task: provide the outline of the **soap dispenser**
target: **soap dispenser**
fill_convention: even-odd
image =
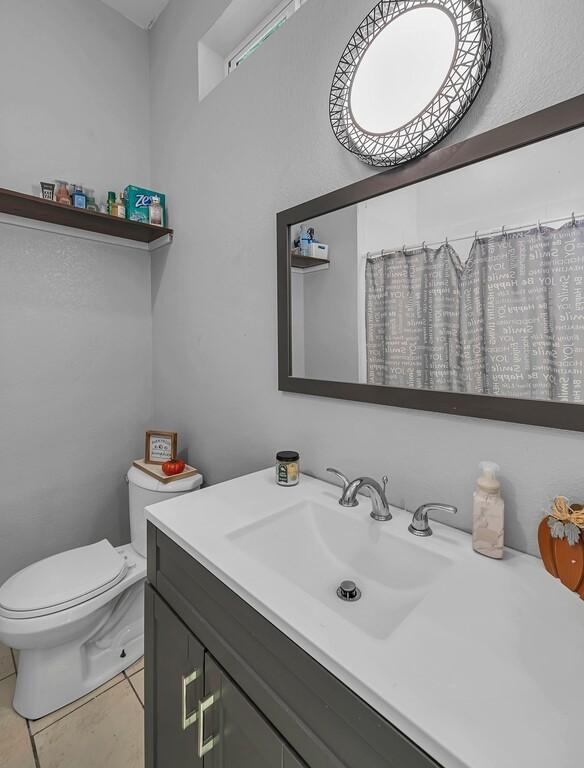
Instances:
[[[504,502],[501,496],[500,485],[497,475],[500,469],[496,463],[484,461],[480,465],[481,474],[478,479],[473,502],[473,547],[476,552],[495,559],[502,559],[504,552]]]

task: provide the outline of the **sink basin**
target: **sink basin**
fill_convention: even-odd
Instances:
[[[361,508],[346,510],[339,506],[328,507],[312,500],[301,502],[229,534],[229,538],[242,552],[296,585],[369,635],[378,638],[388,637],[424,597],[436,580],[454,561],[432,551],[427,542],[408,541],[392,533],[392,525],[398,525],[396,521],[382,523],[371,520]],[[337,587],[345,578],[354,581],[363,593],[358,602],[343,602],[336,594]]]

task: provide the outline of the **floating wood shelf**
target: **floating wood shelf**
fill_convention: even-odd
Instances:
[[[0,188],[0,212],[15,216],[109,236],[121,238],[141,243],[151,243],[165,236],[173,236],[173,230],[165,227],[161,227],[114,217],[109,215],[75,208],[10,190]]]
[[[293,254],[291,256],[291,266],[294,268],[305,269],[326,264],[330,264],[330,259],[325,259],[315,258]]]

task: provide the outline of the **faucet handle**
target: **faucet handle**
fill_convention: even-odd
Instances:
[[[326,471],[334,474],[342,481],[343,487],[343,492],[345,492],[348,487],[350,483],[349,479],[341,472],[334,468],[329,467]]]
[[[408,528],[409,532],[417,536],[426,537],[431,536],[433,532],[428,521],[428,513],[431,511],[447,512],[453,514],[457,513],[457,508],[451,505],[440,503],[427,503],[420,506],[416,511],[413,516],[412,522]]]
[[[382,478],[382,485],[384,493],[386,492],[387,484],[388,486],[389,479],[387,475],[384,475]]]

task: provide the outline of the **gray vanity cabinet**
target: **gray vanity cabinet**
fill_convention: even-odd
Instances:
[[[376,712],[358,696],[164,534],[148,524],[148,583],[146,587],[145,665],[146,768],[369,768],[440,768],[439,764]]]
[[[146,591],[146,620],[149,631],[147,654],[149,681],[146,706],[147,768],[302,768],[302,763],[298,761],[278,733],[257,710],[176,615],[148,585]]]
[[[205,768],[290,768],[301,768],[301,764],[292,754],[281,737],[261,715],[208,653],[205,662],[205,688],[207,697],[213,696],[216,701],[209,710],[210,715],[204,724],[204,736],[210,747],[214,739],[215,743],[205,757]]]
[[[198,703],[204,696],[204,681],[203,677],[205,654],[203,647],[166,604],[147,586],[146,591],[146,623],[149,629],[146,675],[151,676],[148,691],[146,730],[147,755],[146,760],[147,768],[203,768],[203,759],[198,759],[196,747],[197,731],[196,716]]]
[[[285,749],[284,754],[283,764],[283,768],[306,768],[306,766],[302,763],[290,753],[290,751]]]

